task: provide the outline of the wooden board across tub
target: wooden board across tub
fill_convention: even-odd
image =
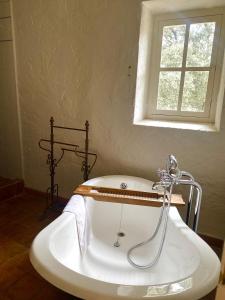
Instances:
[[[144,192],[143,191],[127,190],[111,188],[104,187],[90,186],[84,185],[80,185],[75,189],[74,194],[90,197],[98,201],[109,202],[128,204],[134,205],[151,206],[158,207],[162,206],[163,202],[163,195],[158,193]],[[181,206],[186,205],[181,195],[173,194],[171,200],[171,205],[176,206]]]

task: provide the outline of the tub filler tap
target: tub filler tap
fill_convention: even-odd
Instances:
[[[197,231],[199,219],[201,203],[202,193],[202,189],[199,183],[195,181],[194,177],[190,173],[185,171],[181,171],[178,167],[178,163],[174,155],[170,155],[167,162],[167,166],[166,170],[158,170],[158,174],[161,181],[153,183],[152,188],[154,190],[159,190],[157,191],[163,190],[170,187],[170,185],[185,185],[190,186],[187,208],[186,220],[186,224],[189,225],[190,221],[192,205],[194,193],[196,190],[196,199],[194,213],[194,219],[192,228],[195,232]]]
[[[195,232],[197,231],[201,202],[202,194],[202,190],[200,185],[195,181],[193,176],[189,173],[185,171],[181,171],[178,167],[178,163],[174,155],[169,155],[166,166],[166,170],[158,170],[158,175],[161,181],[153,183],[152,190],[163,191],[163,206],[162,206],[158,222],[155,230],[152,236],[146,240],[130,248],[127,254],[127,259],[130,264],[134,267],[140,269],[148,269],[153,267],[158,261],[161,255],[166,235],[168,222],[168,218],[171,201],[171,198],[174,185],[186,185],[190,186],[188,205],[186,222],[188,226],[191,213],[192,200],[194,192],[196,188],[197,194],[195,209],[194,214],[193,228]],[[134,250],[147,244],[153,241],[158,234],[162,223],[163,224],[162,235],[158,250],[153,260],[148,264],[142,265],[135,263],[131,255]]]

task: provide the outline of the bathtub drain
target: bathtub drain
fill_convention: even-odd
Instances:
[[[117,241],[114,243],[114,247],[120,247],[120,245],[119,241]]]
[[[117,236],[116,240],[113,245],[115,247],[120,247],[120,238],[124,237],[125,235],[125,233],[121,231],[122,226],[123,212],[124,206],[125,205],[121,204],[120,216],[119,225],[118,229]]]
[[[122,232],[118,232],[117,236],[118,234],[118,237],[124,237],[125,235],[126,234]]]
[[[120,240],[120,238],[125,236],[125,233],[123,232],[118,232],[117,235],[118,237],[115,243],[114,242],[114,247],[120,247],[119,238]]]

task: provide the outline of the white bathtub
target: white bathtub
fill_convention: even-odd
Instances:
[[[91,228],[91,239],[85,255],[81,257],[74,214],[65,212],[38,234],[31,247],[30,256],[31,262],[38,273],[55,286],[73,295],[87,300],[96,299],[100,300],[121,299],[140,299],[144,298],[159,299],[185,299],[192,300],[199,299],[216,287],[218,281],[220,269],[220,263],[216,255],[206,243],[188,227],[184,224],[175,206],[170,209],[167,235],[159,262],[153,268],[146,270],[140,270],[131,266],[126,259],[126,254],[130,247],[148,238],[155,228],[160,209],[158,208],[130,205],[124,205],[121,231],[126,235],[120,239],[120,247],[113,246],[117,236],[120,220],[121,204],[97,202],[87,197],[87,205]],[[90,180],[84,184],[119,188],[122,182],[127,183],[129,189],[151,191],[152,182],[137,177],[121,176],[106,176]],[[153,244],[145,245],[137,255],[138,262],[142,264],[147,263],[152,260],[159,241],[158,237]]]

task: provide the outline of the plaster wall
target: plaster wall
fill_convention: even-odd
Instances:
[[[19,128],[17,98],[16,87],[15,70],[12,36],[10,2],[4,1],[0,1],[0,176],[11,178],[16,178],[14,177],[22,178],[21,151]]]
[[[27,186],[44,191],[49,184],[48,171],[46,164],[46,154],[39,150],[37,144],[40,137],[47,138],[49,134],[48,123],[50,116],[54,116],[58,124],[69,126],[82,126],[87,118],[91,124],[90,139],[91,150],[98,152],[98,161],[91,175],[93,177],[109,174],[123,174],[139,176],[156,180],[156,170],[160,167],[164,167],[168,153],[174,153],[180,162],[180,168],[191,172],[203,186],[203,199],[199,231],[223,238],[225,233],[225,129],[224,108],[220,132],[212,133],[174,129],[133,126],[134,103],[141,5],[139,0],[19,0],[12,0],[14,15],[14,22],[16,39],[19,97],[22,113],[21,117],[23,136],[25,180]],[[62,164],[57,170],[57,181],[60,186],[60,195],[70,196],[74,186],[83,181],[80,169],[80,161],[73,155],[68,154]],[[56,137],[76,142],[84,140],[79,136],[75,140],[72,135],[59,133]]]

